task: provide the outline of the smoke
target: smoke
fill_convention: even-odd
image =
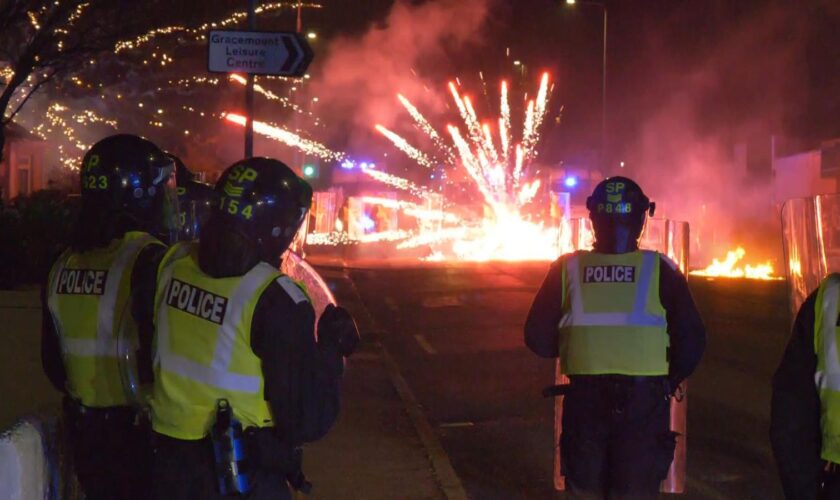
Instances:
[[[655,78],[650,78],[646,94],[641,100],[652,104],[652,110],[638,126],[633,143],[623,154],[640,167],[634,174],[659,207],[662,217],[690,221],[692,264],[705,266],[712,257],[725,255],[725,251],[741,244],[747,248],[749,259],[781,258],[778,207],[773,207],[771,164],[771,136],[784,134],[786,122],[792,111],[802,102],[806,73],[801,62],[806,24],[801,17],[792,16],[791,11],[767,6],[723,27],[720,32],[706,34],[715,42],[695,47],[696,53],[687,58],[670,47],[665,36],[653,36],[649,42],[649,64],[655,65]],[[685,58],[693,62],[689,67],[685,63]]]
[[[340,37],[332,41],[325,61],[319,64],[320,72],[311,87],[313,95],[318,95],[320,113],[333,130],[350,131],[350,138],[344,133],[327,138],[327,143],[346,148],[369,138],[374,124],[380,123],[390,128],[404,112],[396,98],[396,93],[400,92],[425,109],[440,109],[441,103],[436,96],[441,93],[438,87],[453,60],[452,53],[482,43],[481,30],[487,14],[489,0],[441,0],[414,5],[404,0],[397,0],[384,21],[372,27],[360,37]]]

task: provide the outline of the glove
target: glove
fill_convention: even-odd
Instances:
[[[358,328],[354,320],[350,314],[345,308],[328,304],[318,323],[318,343],[320,347],[328,349],[331,348],[337,349],[338,353],[345,357],[349,357],[355,350],[360,339]]]

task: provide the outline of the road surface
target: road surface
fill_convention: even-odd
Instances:
[[[553,380],[553,362],[535,357],[522,343],[522,326],[532,299],[547,269],[547,264],[470,264],[457,266],[437,265],[410,268],[330,270],[332,282],[345,281],[338,289],[339,300],[355,292],[369,315],[367,328],[380,339],[417,401],[469,496],[482,499],[549,498],[555,495],[552,485],[552,401],[541,398],[539,391]],[[708,350],[699,370],[690,381],[688,424],[688,498],[774,498],[782,496],[768,442],[770,379],[786,343],[790,321],[783,281],[709,280],[691,278],[691,287],[708,329]]]

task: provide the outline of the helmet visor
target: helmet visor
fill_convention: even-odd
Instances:
[[[157,237],[170,244],[178,241],[178,235],[181,228],[177,188],[175,162],[168,157],[164,157],[161,162],[153,166],[153,173],[152,186],[154,194],[152,199],[151,216]]]

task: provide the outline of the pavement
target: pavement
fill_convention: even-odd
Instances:
[[[315,487],[309,498],[335,499],[518,498],[563,498],[552,488],[553,431],[553,402],[540,397],[540,390],[553,380],[553,363],[530,354],[522,343],[522,326],[530,302],[547,268],[547,264],[486,264],[450,265],[344,267],[339,261],[318,268],[341,304],[352,310],[362,329],[363,342],[346,367],[341,418],[325,440],[306,446],[305,469]],[[783,350],[790,322],[783,282],[721,281],[692,280],[691,286],[709,331],[708,351],[689,388],[688,498],[782,498],[767,440],[769,420],[769,380]],[[0,293],[0,312],[7,349],[0,350],[0,388],[7,404],[0,405],[0,428],[6,428],[18,414],[57,407],[58,396],[41,373],[39,355],[40,308],[36,289]]]

